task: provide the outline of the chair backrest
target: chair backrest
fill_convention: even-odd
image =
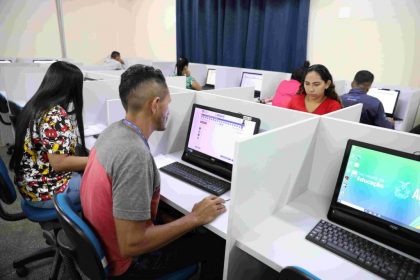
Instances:
[[[23,108],[14,102],[13,101],[9,101],[10,114],[10,118],[14,127],[16,126],[17,119]]]
[[[288,266],[281,270],[279,274],[279,280],[320,280],[320,279],[311,273],[304,269],[300,267],[296,266]]]
[[[54,206],[58,213],[58,217],[62,227],[67,237],[74,247],[74,260],[83,273],[90,279],[105,279],[108,273],[108,265],[102,245],[91,228],[82,218],[78,216],[76,211],[75,211],[71,202],[65,193],[61,193],[54,196]]]
[[[9,113],[8,103],[6,98],[0,93],[0,113]]]
[[[15,201],[17,197],[16,195],[16,191],[12,182],[9,175],[8,170],[3,160],[0,157],[0,198],[3,202],[7,204],[11,204]]]

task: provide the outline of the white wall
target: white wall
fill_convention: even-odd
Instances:
[[[51,0],[0,0],[0,56],[5,57],[61,57],[61,52],[55,1]]]
[[[79,61],[90,63],[102,63],[105,57],[109,56],[112,50],[119,51],[123,57],[139,57],[157,60],[174,60],[176,56],[176,45],[175,0],[89,0],[63,0],[64,25],[68,56]],[[89,20],[79,20],[83,18]]]
[[[327,0],[311,0],[310,5],[308,39],[308,59],[313,63],[323,63],[329,68],[335,79],[352,80],[358,70],[366,69],[372,71],[376,77],[375,82],[416,87],[420,87],[420,76],[418,72],[420,65],[420,53],[419,49],[420,43],[420,0],[401,0],[397,1],[389,0],[339,0],[335,1]]]

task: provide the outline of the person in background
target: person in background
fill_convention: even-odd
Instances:
[[[333,82],[333,78],[328,69],[324,65],[316,64],[309,67],[304,74],[303,81],[299,88],[297,95],[293,96],[287,108],[300,111],[321,115],[329,113],[338,110],[342,108],[340,100],[335,90],[335,86]]]
[[[200,84],[192,77],[190,71],[188,67],[189,63],[188,59],[183,57],[181,57],[177,60],[176,67],[176,76],[186,76],[186,88],[200,91],[202,88]]]
[[[113,51],[110,56],[110,58],[106,58],[104,62],[106,66],[112,66],[114,70],[121,70],[126,68],[126,65],[124,61],[121,57],[121,54],[117,51]]]
[[[349,93],[345,94],[341,97],[344,107],[352,106],[352,105],[360,103],[364,105],[363,106],[360,121],[362,123],[381,127],[393,129],[394,127],[394,120],[386,117],[383,105],[380,100],[375,97],[368,95],[367,94],[374,80],[374,75],[370,72],[366,70],[362,70],[357,72],[351,84],[352,88]]]
[[[298,91],[304,74],[306,70],[310,65],[310,61],[306,61],[302,66],[298,68],[293,71],[290,80],[283,80],[279,85],[274,96],[268,99],[262,100],[262,103],[267,103],[272,102],[272,105],[275,106],[287,108],[288,105],[291,99]]]
[[[111,279],[156,279],[166,274],[195,263],[202,262],[200,279],[221,279],[223,271],[224,241],[212,235],[189,232],[202,225],[209,223],[226,211],[223,198],[209,196],[194,205],[190,213],[168,223],[162,224],[157,223],[160,209],[160,175],[147,141],[154,131],[162,131],[166,129],[171,98],[165,79],[161,71],[148,66],[133,65],[122,74],[119,89],[121,101],[126,112],[125,118],[111,125],[101,134],[90,154],[88,163],[83,177],[81,189],[81,199],[84,216],[89,222],[98,234],[103,244],[110,267]]]
[[[52,64],[48,69],[39,88],[35,94],[24,107],[18,117],[15,136],[15,148],[10,161],[10,167],[15,173],[15,182],[24,199],[26,199],[31,206],[43,208],[54,208],[52,196],[58,193],[66,192],[72,202],[76,204],[80,202],[79,192],[81,176],[77,171],[83,171],[87,163],[87,151],[85,147],[82,112],[83,108],[83,75],[79,68],[72,64],[61,61]],[[76,145],[81,142],[81,156],[76,156]],[[77,134],[81,135],[79,141]]]

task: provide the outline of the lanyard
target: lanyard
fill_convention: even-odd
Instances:
[[[138,126],[137,126],[128,120],[127,119],[123,119],[123,124],[124,124],[132,129],[139,135],[150,151],[150,148],[148,143],[146,139]]]

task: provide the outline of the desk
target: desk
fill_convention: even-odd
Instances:
[[[323,248],[305,239],[305,237],[316,224],[321,219],[327,220],[326,215],[330,201],[330,197],[318,195],[310,191],[307,191],[277,212],[264,220],[255,228],[237,240],[237,247],[279,272],[283,267],[294,265],[302,267],[322,279],[382,279],[382,278]],[[412,259],[415,259],[386,245],[385,245],[364,236],[364,238],[379,244],[384,247],[397,252]],[[314,205],[314,200],[319,202]],[[358,234],[353,231],[348,231]]]
[[[210,194],[202,190],[160,171],[161,179],[161,188],[160,192],[162,201],[184,214],[190,213],[195,203],[210,195]],[[227,235],[228,213],[230,205],[230,200],[225,203],[227,211],[218,217],[212,222],[208,224],[204,226],[219,236],[226,239]],[[203,172],[214,175],[202,169],[196,167],[181,160],[182,151],[180,151],[175,153],[163,156],[164,155],[155,156],[155,161],[158,168],[173,162],[175,161],[179,161],[185,164],[193,167]],[[224,199],[230,199],[230,191],[220,196]]]

